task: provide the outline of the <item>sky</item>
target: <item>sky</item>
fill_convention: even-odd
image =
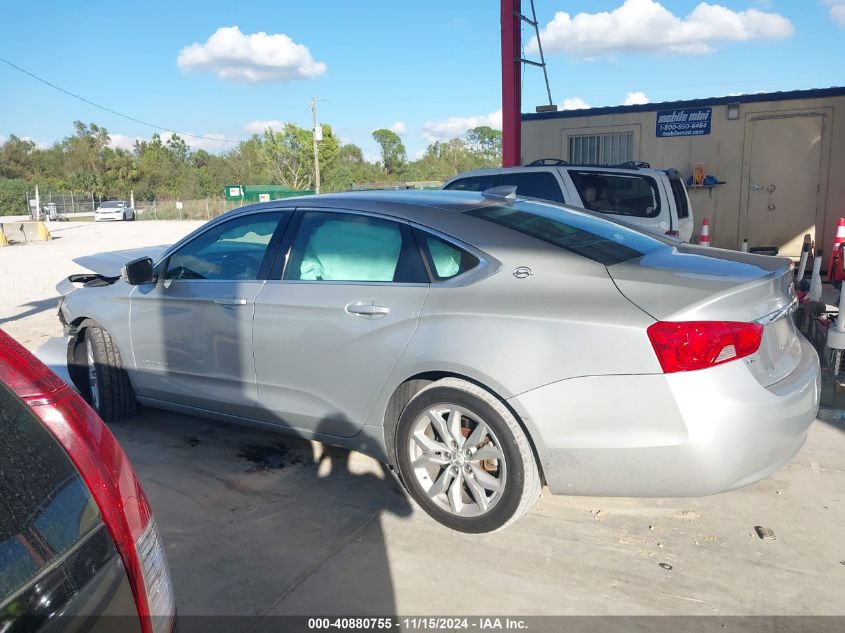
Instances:
[[[61,88],[121,114],[159,127],[150,127],[80,101],[0,62],[0,143],[12,133],[47,146],[73,133],[73,121],[94,122],[109,129],[114,146],[130,148],[136,140],[167,131],[197,135],[185,138],[193,148],[222,153],[253,133],[288,122],[311,127],[310,99],[316,98],[319,122],[329,123],[344,142],[358,144],[370,161],[379,158],[372,130],[390,127],[401,136],[411,159],[420,157],[429,143],[454,137],[477,125],[501,126],[500,8],[498,0],[357,0],[266,1],[172,0],[127,3],[110,1],[4,3],[5,32],[0,41],[0,57]],[[593,107],[845,85],[845,0],[744,0],[713,3],[679,0],[535,0],[553,100],[560,108]],[[541,69],[526,65],[523,75],[523,113],[548,102]],[[533,26],[523,25],[523,42],[527,58],[538,59]],[[531,13],[530,0],[522,0],[523,13]]]

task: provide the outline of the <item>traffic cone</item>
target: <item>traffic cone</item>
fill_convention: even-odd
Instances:
[[[702,221],[701,231],[699,235],[699,246],[710,246],[709,225],[709,220],[705,217]],[[845,229],[845,225],[843,225],[843,229]]]
[[[748,240],[747,239],[743,239],[741,246],[741,252],[748,252],[749,248]]]
[[[830,280],[834,269],[834,263],[839,251],[839,246],[845,242],[845,218],[839,218],[837,228],[837,230],[829,262],[827,274],[827,278]]]

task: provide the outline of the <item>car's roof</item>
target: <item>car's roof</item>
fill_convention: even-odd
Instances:
[[[260,203],[239,208],[234,211],[246,213],[282,207],[334,208],[376,212],[412,219],[417,215],[415,209],[428,209],[446,211],[451,213],[468,211],[500,202],[483,197],[482,193],[444,190],[375,190],[325,194],[314,196],[304,196]]]
[[[641,167],[628,167],[603,165],[563,164],[565,165],[540,165],[505,167],[498,167],[478,169],[460,173],[448,179],[444,184],[448,184],[456,180],[467,177],[500,174],[505,173],[546,172],[558,170],[586,171],[595,172],[607,172],[639,174],[647,174],[666,173],[667,170]]]

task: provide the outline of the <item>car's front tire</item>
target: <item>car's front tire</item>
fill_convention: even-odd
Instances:
[[[469,533],[491,532],[505,527],[525,514],[538,498],[540,491],[540,474],[528,439],[516,418],[500,400],[479,386],[458,378],[446,378],[430,384],[414,396],[401,413],[396,434],[396,452],[399,471],[411,496],[433,518],[450,528]]]
[[[87,401],[105,421],[115,421],[131,416],[137,409],[137,401],[127,373],[123,366],[122,359],[116,344],[108,331],[98,325],[90,325],[82,330],[81,338],[77,340],[76,351],[77,366],[84,366],[84,372],[79,372],[83,377],[84,385],[78,385]]]

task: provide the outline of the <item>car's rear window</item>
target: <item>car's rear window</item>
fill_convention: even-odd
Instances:
[[[86,535],[101,523],[99,510],[67,454],[25,404],[0,383],[0,606],[37,575],[58,560]]]
[[[582,171],[570,170],[569,174],[583,202],[585,208],[603,213],[644,218],[654,218],[660,214],[660,196],[656,181],[653,177],[634,173],[599,171]]]
[[[689,209],[685,186],[679,178],[670,178],[671,187],[677,210],[678,218],[683,219],[689,217]]]
[[[550,205],[525,201],[506,206],[488,206],[465,212],[470,215],[522,233],[607,266],[634,259],[668,246],[661,241],[615,223],[580,212],[567,210]]]

